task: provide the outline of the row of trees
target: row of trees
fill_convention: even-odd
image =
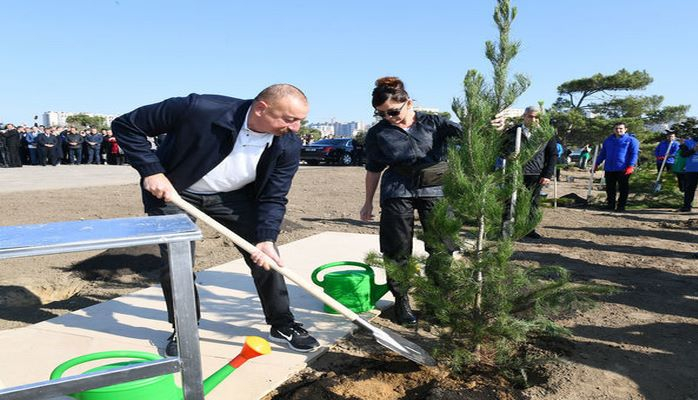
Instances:
[[[66,121],[67,123],[74,126],[79,129],[90,128],[95,128],[99,130],[105,129],[109,128],[104,117],[100,116],[92,116],[85,114],[77,114],[66,117]]]
[[[645,71],[629,71],[622,69],[611,75],[596,74],[592,76],[568,81],[557,87],[559,97],[550,110],[552,123],[556,128],[561,138],[568,144],[581,145],[588,143],[599,143],[612,132],[612,126],[619,121],[624,121],[631,132],[635,133],[641,141],[656,140],[656,135],[650,128],[660,129],[685,120],[690,105],[663,106],[664,96],[644,96],[633,94],[632,92],[646,89],[654,79]]]

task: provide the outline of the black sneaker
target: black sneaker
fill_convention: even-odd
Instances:
[[[302,328],[302,324],[294,321],[291,325],[279,327],[272,326],[270,331],[269,338],[272,341],[282,343],[286,343],[290,349],[301,352],[312,352],[318,349],[320,346],[319,342],[304,329]]]
[[[176,332],[173,332],[169,337],[167,340],[167,344],[165,348],[165,353],[167,356],[176,357],[178,356],[178,352],[177,337]]]

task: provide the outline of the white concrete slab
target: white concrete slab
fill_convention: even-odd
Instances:
[[[97,165],[88,164],[84,165],[33,166],[27,165],[20,168],[0,168],[0,181],[4,183],[0,187],[0,193],[21,192],[39,190],[51,190],[58,189],[135,184],[139,183],[139,176],[136,170],[128,165]]]
[[[140,350],[163,354],[162,349],[170,331],[160,287],[152,287],[28,327],[0,332],[0,353],[3,361],[0,365],[0,380],[6,386],[15,386],[48,379],[51,371],[61,362],[87,353],[110,350]],[[218,369],[239,352],[246,336],[254,335],[267,338],[268,330],[248,267],[241,259],[198,273],[198,280],[203,318],[200,325],[201,348],[204,378]],[[210,400],[225,399],[256,400],[275,388],[321,353],[298,353],[272,343],[272,353],[252,360],[242,366],[208,396]],[[292,268],[309,281],[312,271],[322,264],[338,261],[362,261],[369,251],[378,251],[378,236],[372,235],[326,232],[279,247],[287,268]],[[354,325],[341,316],[324,313],[322,303],[293,283],[288,281],[289,293],[294,316],[326,347],[353,331]],[[384,307],[392,303],[391,294],[386,294],[378,307]],[[384,271],[376,271],[378,283],[385,283]],[[423,253],[423,245],[415,240],[416,253]]]

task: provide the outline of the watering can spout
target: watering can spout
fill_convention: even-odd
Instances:
[[[271,352],[271,348],[269,342],[262,338],[255,336],[246,337],[246,340],[240,353],[234,358],[220,369],[204,380],[203,384],[204,390],[204,394],[206,395],[217,386],[233,372],[244,363],[250,359]]]

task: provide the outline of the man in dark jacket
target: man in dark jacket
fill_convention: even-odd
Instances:
[[[554,174],[557,161],[557,143],[555,138],[551,138],[548,142],[535,152],[533,156],[523,167],[523,183],[532,193],[530,216],[532,217],[537,214],[539,199],[542,187],[549,184]],[[532,131],[539,123],[539,108],[534,106],[530,106],[525,109],[523,116],[523,124],[511,128],[505,132],[504,143],[505,155],[508,157],[514,154],[517,128],[522,128],[521,141],[522,146],[531,139]],[[543,237],[534,229],[526,235],[526,237],[536,239]],[[507,206],[505,221],[509,219],[509,211]]]
[[[1,168],[5,168],[9,167],[7,161],[8,155],[7,157],[7,152],[5,134],[7,127],[7,125],[4,130],[0,130],[0,166]],[[12,124],[8,124],[8,126],[10,125]]]
[[[80,165],[82,160],[82,152],[84,137],[79,133],[75,127],[71,127],[66,135],[67,144],[68,146],[69,160],[70,164],[76,165]]]
[[[89,133],[85,137],[85,143],[87,143],[87,164],[101,164],[100,151],[101,145],[103,141],[103,137],[101,133],[95,128],[91,128]]]
[[[287,343],[290,348],[299,351],[315,351],[320,345],[294,318],[290,310],[288,292],[282,275],[270,269],[265,255],[283,266],[274,244],[278,236],[292,179],[299,166],[301,142],[295,133],[308,112],[307,98],[299,89],[285,83],[267,87],[253,100],[244,100],[222,96],[193,94],[141,107],[114,120],[112,130],[132,165],[141,174],[145,209],[150,216],[182,212],[175,206],[167,203],[175,192],[248,241],[255,243],[258,251],[251,255],[242,251],[254,279],[267,323],[271,325],[270,340]],[[172,298],[166,247],[161,245],[163,262],[161,281],[167,304],[169,321],[173,323]],[[167,132],[166,138],[156,152],[152,152],[148,137],[155,137]],[[177,353],[176,332],[170,337],[166,352],[169,356]]]
[[[21,135],[20,133],[13,124],[7,124],[7,129],[3,134],[5,142],[5,146],[6,156],[5,162],[8,167],[22,167],[22,163],[20,154],[21,146]]]
[[[53,134],[54,128],[48,126],[37,138],[36,140],[38,151],[40,165],[45,166],[48,158],[48,163],[55,167],[58,163],[58,160],[56,156],[55,148],[59,143],[59,138]]]

